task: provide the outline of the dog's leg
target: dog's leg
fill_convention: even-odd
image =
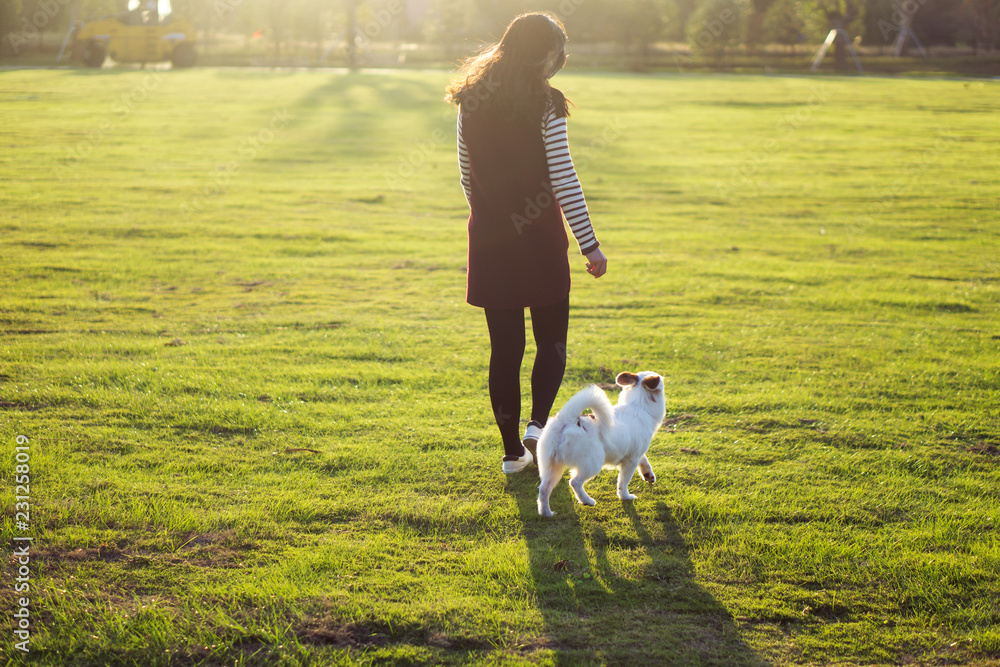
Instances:
[[[647,455],[643,455],[638,464],[638,468],[646,481],[651,485],[655,483],[656,477],[646,456]]]
[[[635,500],[638,496],[632,495],[628,492],[628,485],[638,466],[639,462],[634,459],[629,461],[622,461],[619,467],[618,486],[618,497],[622,500]]]
[[[584,485],[600,471],[600,465],[596,470],[592,470],[588,467],[582,466],[574,471],[574,475],[570,479],[570,484],[577,499],[581,504],[591,506],[595,505],[596,501],[588,495],[584,489]]]
[[[563,465],[549,464],[546,475],[542,477],[539,485],[538,498],[537,502],[539,515],[545,517],[550,517],[554,514],[551,510],[549,504],[549,499],[552,492],[559,482],[565,469]]]

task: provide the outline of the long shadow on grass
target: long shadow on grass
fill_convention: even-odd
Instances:
[[[547,646],[555,651],[557,664],[763,665],[768,663],[743,642],[729,612],[695,581],[687,548],[669,508],[663,501],[653,501],[649,490],[635,503],[623,502],[598,488],[612,476],[609,472],[590,483],[599,506],[579,509],[565,480],[556,488],[551,501],[556,517],[541,520],[536,511],[537,477],[529,475],[509,477],[506,488],[518,505],[523,533],[529,549],[530,568],[539,607],[544,618]]]

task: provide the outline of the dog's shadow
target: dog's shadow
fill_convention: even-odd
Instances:
[[[763,665],[768,663],[745,644],[727,609],[696,581],[686,546],[668,505],[635,477],[631,489],[641,497],[635,502],[619,501],[612,490],[600,489],[610,474],[605,472],[589,483],[599,504],[593,508],[578,505],[564,479],[550,497],[555,517],[544,519],[537,515],[537,475],[523,474],[508,477],[506,490],[516,501],[529,554],[529,564],[538,606],[544,619],[546,639],[542,647],[554,650],[556,664]]]

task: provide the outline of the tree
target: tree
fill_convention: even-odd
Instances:
[[[960,37],[963,16],[962,5],[966,0],[940,0],[926,1],[922,3],[918,0],[919,10],[914,13],[912,25],[914,31],[925,46],[936,44],[956,45]],[[903,0],[904,3],[911,0]]]
[[[675,41],[682,42],[686,40],[686,27],[696,9],[696,0],[674,0],[674,10],[671,16],[671,20],[665,27],[665,37],[670,40]]]
[[[617,3],[618,40],[632,56],[634,68],[641,70],[647,68],[652,44],[662,35],[664,27],[669,21],[669,16],[677,12],[673,0],[623,0]]]
[[[746,35],[745,40],[748,51],[754,51],[758,45],[765,41],[768,26],[766,20],[767,13],[770,8],[775,2],[775,0],[751,0],[750,10],[747,19]]]
[[[980,46],[988,53],[992,53],[996,43],[997,37],[1000,32],[1000,0],[966,0],[965,5],[969,14],[974,18],[973,42],[977,53]]]
[[[807,20],[801,0],[776,0],[768,9],[764,18],[765,30],[764,37],[767,42],[780,44],[788,46],[794,50],[794,46],[804,40],[807,29]]]
[[[863,0],[813,0],[817,10],[825,19],[829,29],[844,30],[834,42],[835,67],[839,71],[847,70],[847,42],[842,38],[843,34],[851,35],[854,29],[862,30],[865,5]]]
[[[751,6],[748,1],[734,0],[705,0],[696,10],[687,24],[687,35],[692,51],[702,54],[711,54],[718,63],[728,49],[744,43],[747,18]]]
[[[455,59],[461,51],[459,46],[469,33],[469,29],[473,20],[472,9],[466,0],[436,0],[430,20],[425,23],[426,37],[431,41],[444,46],[446,55],[449,60]],[[489,37],[488,41],[499,38]]]
[[[3,39],[0,43],[0,55],[17,55],[20,51],[21,41],[26,40],[27,36],[22,34],[22,30],[20,18],[21,12],[21,0],[3,0],[0,4],[0,35]]]
[[[612,4],[613,0],[574,0],[565,6],[573,10],[568,15],[564,12],[555,11],[562,19],[567,28],[571,42],[575,41],[588,42],[605,42],[619,39],[616,6]]]

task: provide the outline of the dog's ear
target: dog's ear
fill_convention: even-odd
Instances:
[[[621,372],[616,379],[616,384],[622,387],[630,387],[636,385],[639,381],[638,376],[632,373],[626,372]]]
[[[655,391],[659,387],[661,378],[657,375],[651,375],[646,377],[642,381],[642,385],[647,389],[651,391]]]

